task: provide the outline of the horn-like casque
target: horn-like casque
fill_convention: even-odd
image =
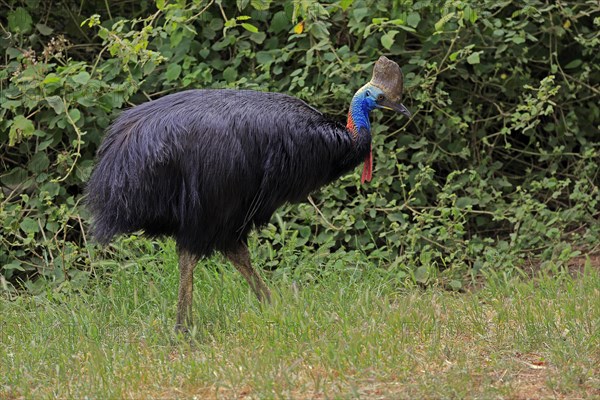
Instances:
[[[387,97],[394,102],[398,102],[401,100],[403,88],[403,74],[398,64],[384,56],[380,56],[374,66],[372,80],[369,82],[373,85],[378,87],[383,90]]]

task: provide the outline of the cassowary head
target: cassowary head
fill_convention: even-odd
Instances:
[[[401,102],[403,87],[403,76],[400,68],[397,63],[390,60],[386,56],[381,56],[375,64],[372,79],[357,92],[355,96],[359,98],[365,111],[370,111],[377,108],[392,110],[403,114],[410,118],[411,114],[408,110]]]
[[[376,108],[392,110],[403,114],[410,118],[411,114],[408,110],[401,102],[403,87],[403,76],[400,68],[397,63],[390,60],[382,55],[377,61],[374,66],[372,79],[365,85],[357,91],[352,100],[348,116],[347,128],[351,131],[354,137],[358,138],[362,128],[370,133],[369,113]],[[362,183],[370,181],[372,176],[372,170],[373,158],[371,149],[365,159],[365,164],[361,180]]]

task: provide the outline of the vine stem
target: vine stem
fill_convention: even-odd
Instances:
[[[70,115],[68,111],[68,107],[63,96],[62,100],[65,108],[65,113],[69,122],[74,129],[76,133],[77,137],[77,149],[75,155],[75,159],[71,165],[65,176],[62,177],[56,180],[56,182],[62,182],[67,179],[73,171],[78,160],[81,156],[81,145],[82,139],[81,141],[82,134],[78,127],[77,127],[75,122]]]
[[[328,226],[332,229],[337,231],[341,231],[343,229],[342,228],[334,226],[324,215],[319,208],[315,203],[311,196],[308,196],[308,200],[313,207],[317,212],[326,224]]]

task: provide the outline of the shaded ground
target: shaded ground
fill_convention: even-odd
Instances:
[[[577,277],[583,274],[585,269],[586,265],[593,269],[600,270],[600,249],[584,252],[584,253],[572,258],[568,262],[561,264],[562,268],[566,268],[572,277]],[[523,268],[525,273],[534,278],[540,272],[545,270],[545,264],[536,260],[531,260]]]
[[[579,256],[574,258],[568,263],[568,267],[570,271],[574,274],[582,274],[586,265],[589,259],[589,265],[593,268],[600,270],[600,251],[597,252]]]

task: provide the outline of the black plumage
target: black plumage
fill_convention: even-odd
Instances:
[[[147,235],[173,235],[180,247],[201,256],[208,256],[215,250],[226,252],[244,241],[252,228],[267,223],[276,209],[286,202],[294,203],[304,200],[310,192],[334,180],[363,161],[369,149],[371,137],[368,131],[355,142],[344,126],[327,118],[321,113],[300,100],[284,94],[229,90],[190,90],[166,96],[125,111],[110,128],[98,152],[98,162],[88,185],[88,205],[95,218],[93,235],[101,242],[106,243],[115,235],[143,229]]]
[[[92,233],[99,242],[106,243],[116,235],[142,230],[149,236],[173,236],[178,244],[180,278],[176,327],[184,331],[191,323],[193,271],[199,259],[218,251],[226,255],[247,280],[259,299],[268,300],[271,293],[251,264],[246,242],[251,229],[266,224],[279,206],[304,200],[310,192],[334,180],[364,161],[363,181],[371,178],[372,164],[369,113],[376,108],[390,109],[410,115],[401,103],[402,75],[396,63],[382,56],[375,65],[373,79],[359,90],[353,98],[346,127],[327,118],[321,113],[297,98],[282,94],[239,90],[191,90],[169,95],[124,111],[110,127],[98,151],[97,162],[87,186],[87,205],[94,217]]]

